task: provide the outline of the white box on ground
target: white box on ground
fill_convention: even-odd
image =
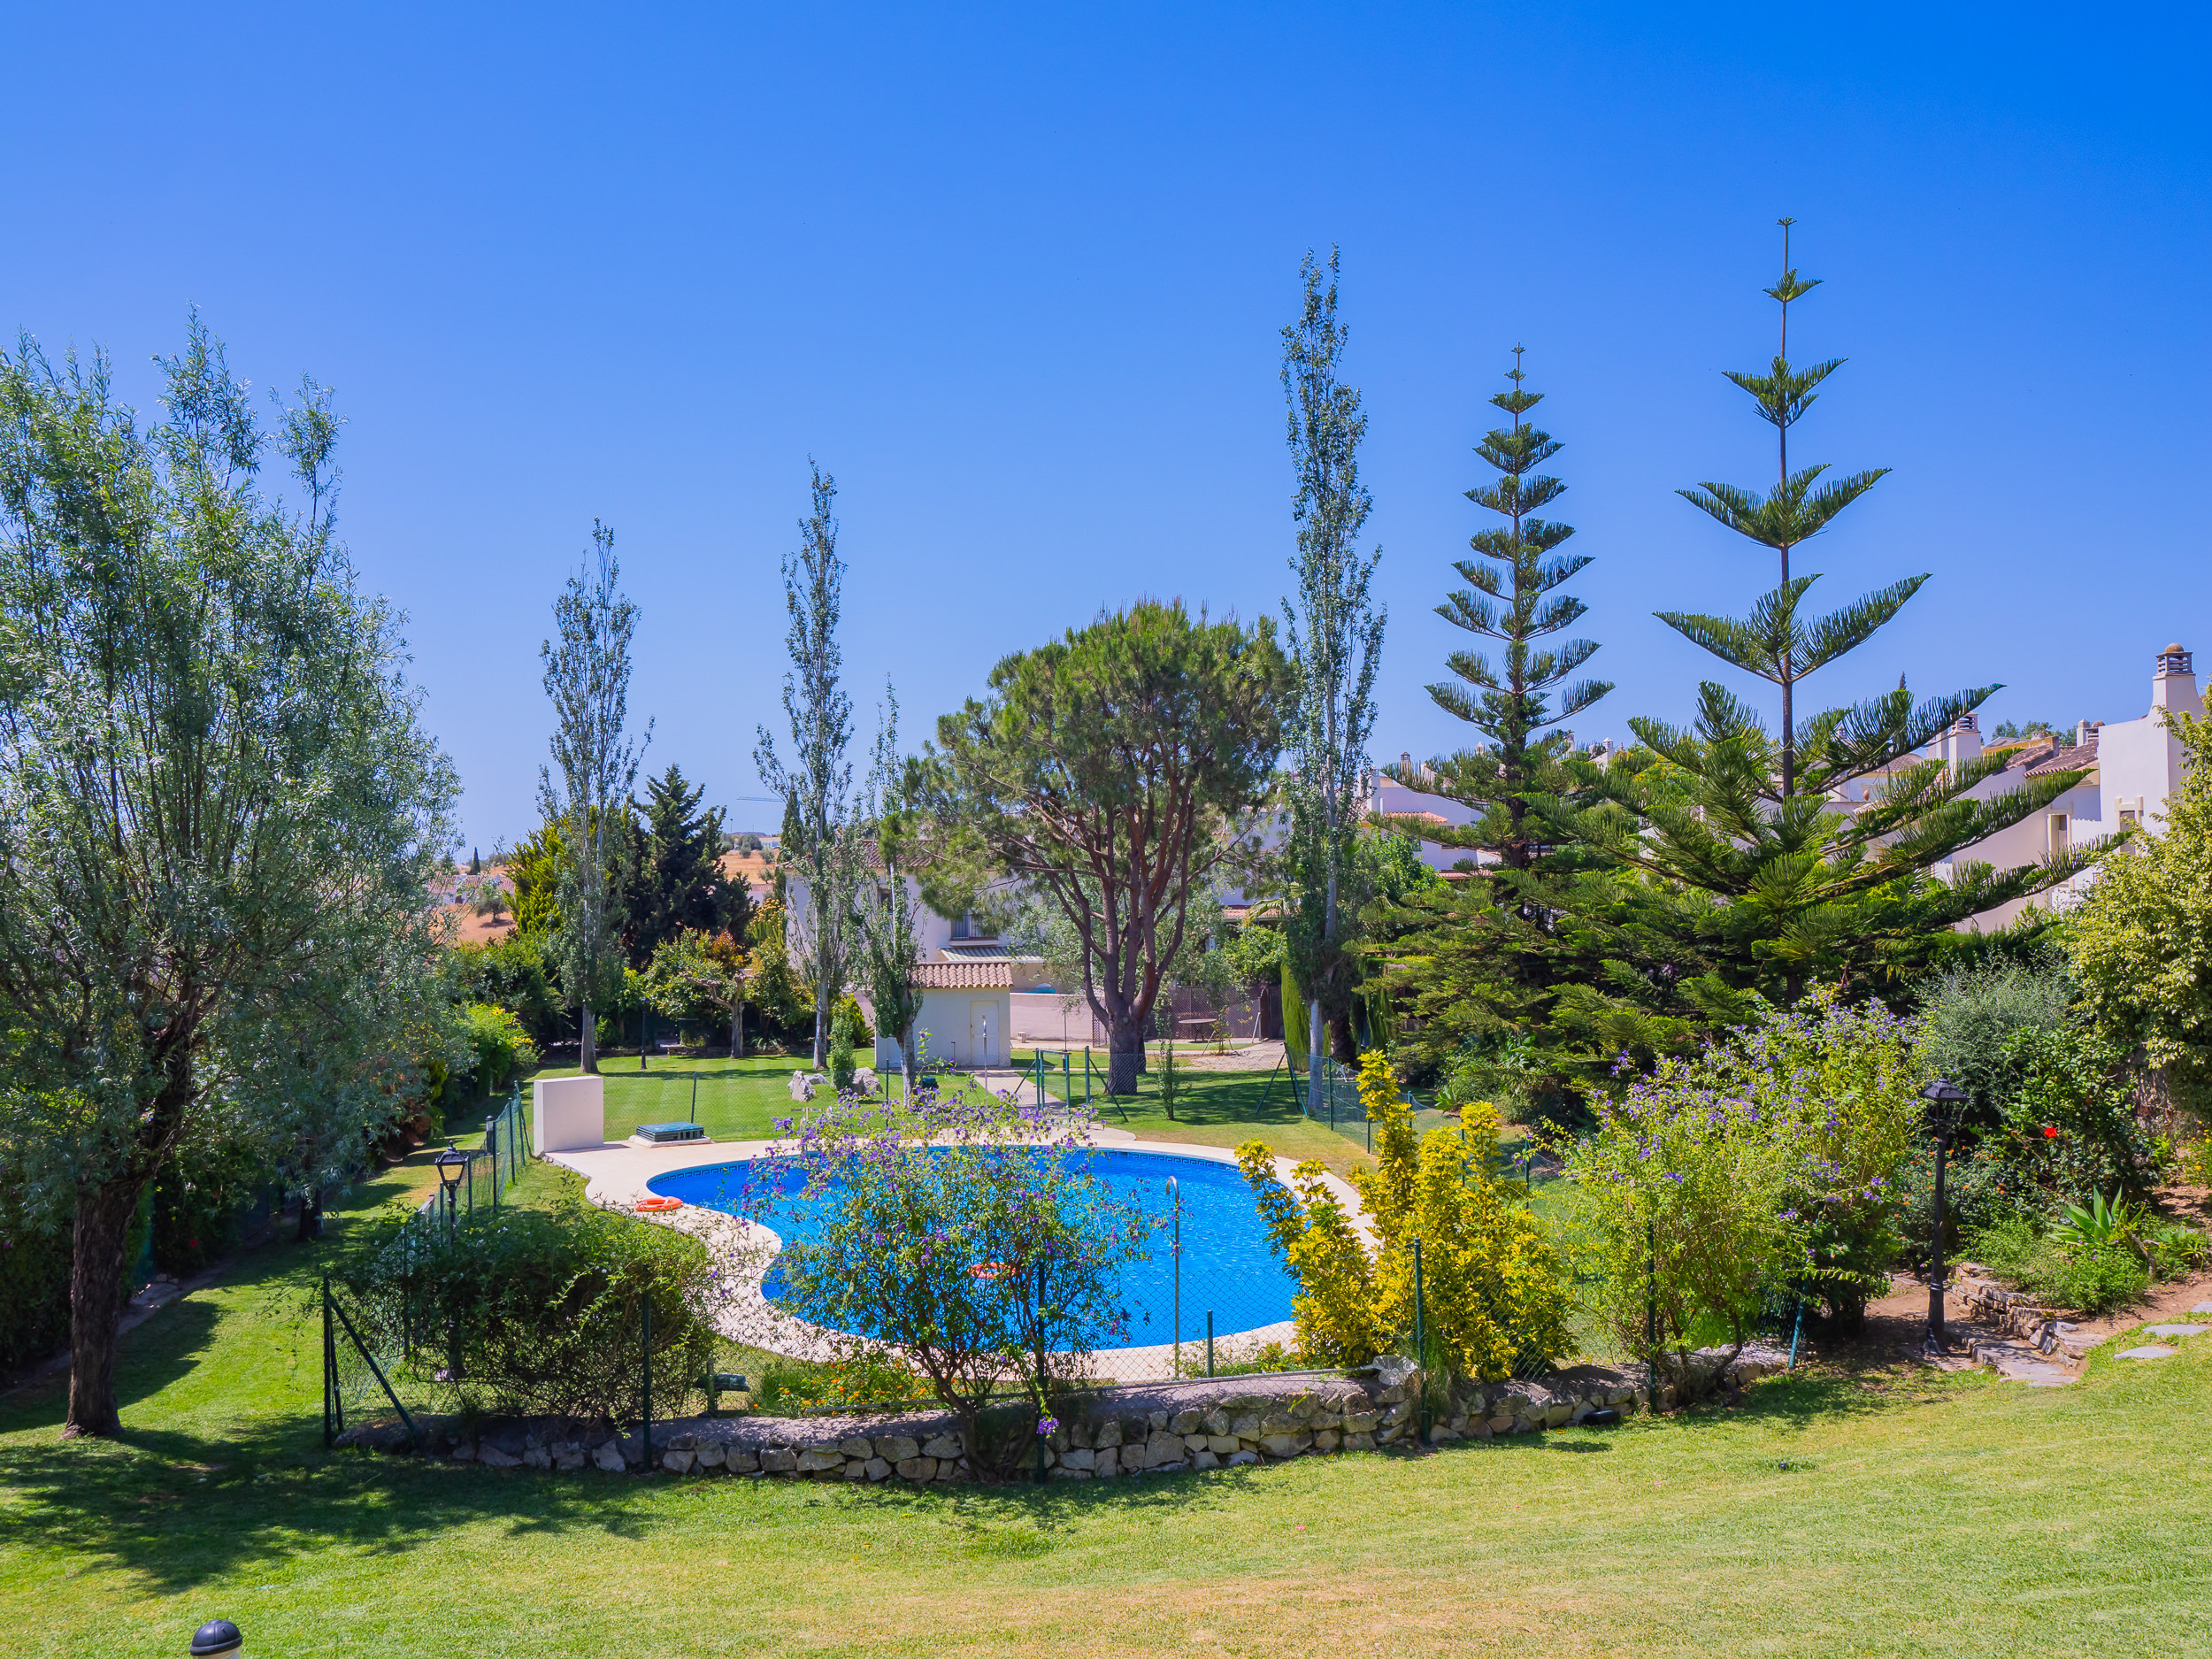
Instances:
[[[534,1149],[539,1153],[596,1147],[605,1143],[603,1079],[597,1076],[568,1077],[534,1080],[533,1130]]]

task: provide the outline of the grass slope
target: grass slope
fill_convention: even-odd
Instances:
[[[2028,1648],[2113,1655],[2212,1652],[2212,1464],[2203,1449],[2202,1409],[2212,1394],[2212,1337],[2152,1366],[2098,1356],[2080,1386],[2040,1392],[1962,1379],[1807,1377],[1763,1385],[1742,1410],[1400,1455],[1347,1457],[1221,1474],[977,1494],[426,1466],[320,1448],[317,1340],[306,1301],[330,1244],[271,1244],[127,1338],[120,1375],[126,1436],[117,1444],[59,1444],[60,1392],[50,1380],[0,1400],[0,1617],[20,1654],[174,1655],[206,1617],[238,1619],[255,1654],[297,1655],[1040,1654],[2016,1654]],[[420,1158],[380,1179],[369,1202],[421,1191],[430,1177]]]

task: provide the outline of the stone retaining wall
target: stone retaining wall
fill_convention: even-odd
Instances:
[[[1050,1479],[1079,1480],[1280,1462],[1303,1455],[1367,1451],[1417,1440],[1422,1378],[1408,1363],[1394,1361],[1350,1375],[1318,1373],[1242,1377],[1114,1389],[1083,1399],[1047,1440],[1042,1457]],[[923,1483],[966,1479],[972,1475],[956,1424],[942,1413],[891,1417],[684,1418],[653,1425],[651,1465],[668,1473]],[[1539,1432],[1583,1422],[1598,1410],[1628,1414],[1645,1406],[1643,1392],[1625,1372],[1579,1366],[1540,1381],[1463,1386],[1432,1412],[1432,1443]],[[498,1467],[621,1471],[645,1468],[645,1450],[637,1433],[560,1419],[498,1419],[468,1432],[456,1420],[425,1420],[419,1426],[430,1454]],[[348,1430],[340,1441],[397,1450],[406,1437],[396,1425],[379,1425]],[[1747,1355],[1733,1375],[1740,1383],[1780,1367],[1772,1356]]]

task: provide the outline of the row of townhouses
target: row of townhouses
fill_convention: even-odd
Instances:
[[[2068,741],[2048,733],[1985,746],[1975,716],[1967,715],[1913,758],[1852,780],[1835,792],[1845,810],[1878,797],[1889,772],[1927,760],[1962,764],[1989,757],[2003,763],[1971,793],[1985,799],[2019,787],[2029,779],[2081,769],[2086,775],[2040,812],[1961,851],[1955,863],[1983,862],[2001,870],[2033,863],[2134,826],[2159,833],[2165,800],[2180,780],[2184,750],[2165,721],[2169,712],[2204,712],[2190,651],[2175,643],[2156,654],[2147,712],[2124,721],[2081,721]],[[944,918],[925,909],[914,981],[924,992],[919,1029],[927,1033],[930,1056],[970,1065],[1004,1065],[1015,1046],[1102,1041],[1076,987],[1050,984],[1041,959],[1018,956],[964,918]],[[1364,812],[1462,826],[1478,816],[1469,806],[1376,773],[1371,777],[1361,804]],[[1448,878],[1462,875],[1469,853],[1425,840],[1422,857]],[[2093,868],[2033,902],[2063,909],[2096,877]],[[1974,918],[1966,926],[1992,929],[2012,921],[2030,901],[2017,901]],[[896,1043],[879,1037],[878,1064],[897,1064]],[[794,916],[804,913],[804,883],[793,875]],[[1225,914],[1241,919],[1241,895],[1229,895]],[[1401,755],[1401,772],[1418,778],[1409,755]],[[1601,758],[1617,750],[1607,741],[1586,751]],[[1261,1019],[1257,1006],[1239,1010],[1240,1021]],[[1954,866],[1939,864],[1933,873],[1947,878]]]
[[[2160,833],[2165,801],[2180,781],[2184,751],[2165,718],[2170,713],[2204,713],[2191,651],[2174,642],[2155,654],[2147,711],[2132,719],[2107,722],[2083,719],[2067,741],[2048,733],[1985,746],[1974,715],[1965,716],[1912,759],[1850,781],[1835,792],[1839,804],[1847,807],[1875,798],[1890,772],[1927,759],[1962,764],[1986,757],[2002,757],[2005,765],[1974,787],[1972,795],[1986,799],[2019,787],[2029,779],[2084,769],[2088,774],[2039,813],[1962,850],[1953,863],[1984,863],[2001,870],[2032,864],[2132,826]],[[1470,824],[1478,814],[1460,803],[1378,776],[1371,787],[1367,810],[1393,816],[1428,819],[1440,826]],[[2034,901],[2016,901],[1973,918],[1967,926],[1987,930],[2010,923],[2031,902],[2062,910],[2075,901],[2096,875],[2093,867]],[[1424,841],[1423,856],[1434,868],[1449,872],[1469,854]],[[1417,776],[1409,755],[1401,755],[1401,771]],[[1947,879],[1954,864],[1937,864],[1934,874]],[[1602,757],[1612,747],[1602,743],[1588,752]]]

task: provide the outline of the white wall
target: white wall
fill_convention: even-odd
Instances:
[[[1007,988],[990,989],[933,989],[923,992],[921,1013],[915,1023],[918,1040],[926,1033],[925,1055],[971,1066],[981,1064],[1005,1066],[1009,1062],[1011,1025],[1011,994]],[[898,1068],[899,1047],[895,1039],[879,1033],[876,1047],[876,1064],[880,1071]],[[989,1049],[987,1054],[978,1043],[974,1004],[987,1004],[989,1018]]]

